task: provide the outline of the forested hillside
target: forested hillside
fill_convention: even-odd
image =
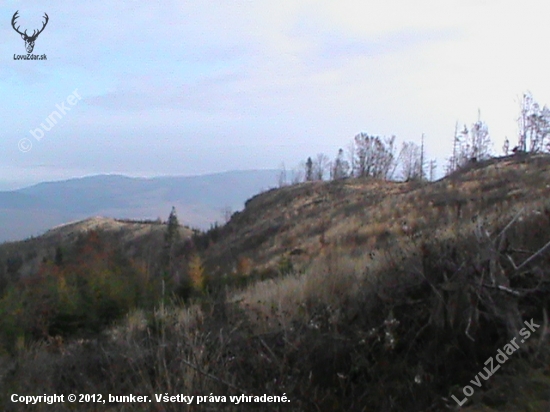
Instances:
[[[21,268],[34,249],[41,250],[39,267],[29,266],[26,273],[7,268],[9,256],[3,255],[4,275],[0,307],[2,355],[2,400],[9,393],[44,393],[161,394],[212,394],[228,400],[190,406],[190,410],[325,410],[438,411],[459,408],[470,411],[545,411],[550,407],[550,356],[547,333],[550,304],[550,201],[550,156],[522,154],[468,164],[439,181],[390,182],[370,177],[307,182],[286,186],[256,195],[227,224],[202,232],[181,230],[174,212],[166,223],[141,223],[156,228],[156,237],[139,236],[123,225],[114,231],[96,226],[60,244],[62,237],[38,238],[34,246],[5,244],[3,254],[25,249]],[[183,405],[153,402],[149,404],[106,404],[103,410],[180,411]],[[229,395],[285,395],[291,402],[278,404],[250,403],[235,405]],[[519,345],[495,373],[484,372],[489,360],[514,339]],[[3,410],[19,410],[15,404],[4,402]],[[93,405],[80,405],[79,410],[96,410]],[[44,405],[37,405],[34,410],[53,410]],[[58,404],[56,410],[70,410],[69,406]],[[526,338],[526,322],[533,327]]]

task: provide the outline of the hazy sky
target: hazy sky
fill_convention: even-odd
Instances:
[[[424,1],[225,0],[221,1],[64,1],[48,2],[7,0],[1,3],[0,90],[3,97],[0,140],[0,181],[32,182],[101,173],[121,173],[137,176],[196,174],[236,169],[277,168],[283,161],[289,169],[308,156],[323,151],[332,157],[359,132],[418,141],[424,132],[429,156],[438,158],[440,170],[449,153],[455,122],[472,124],[481,110],[499,154],[505,136],[516,142],[519,98],[528,89],[540,104],[550,103],[550,61],[547,44],[549,7],[547,1]],[[14,60],[14,54],[25,54],[24,42],[11,26],[11,18],[19,10],[18,25],[29,32],[41,27],[43,12],[49,13],[49,23],[36,41],[34,55],[47,54],[47,61]],[[39,141],[29,132],[38,128],[76,90],[80,98],[57,122]]]

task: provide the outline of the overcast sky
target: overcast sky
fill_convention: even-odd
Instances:
[[[516,142],[519,97],[529,89],[540,104],[550,103],[550,62],[547,39],[550,7],[546,1],[451,1],[335,1],[307,0],[141,1],[6,1],[1,2],[0,87],[2,98],[0,145],[0,180],[5,188],[8,182],[33,182],[102,173],[121,173],[133,176],[201,174],[236,169],[277,168],[284,162],[289,169],[309,155],[324,152],[332,157],[359,132],[418,142],[424,132],[429,157],[437,157],[440,170],[449,153],[455,122],[470,124],[477,120],[479,109],[493,139],[495,152],[500,153],[505,135]],[[47,61],[14,60],[14,54],[26,54],[24,42],[10,25],[16,9],[19,13],[18,25],[30,32],[41,27],[43,12],[49,14],[49,23],[37,39],[33,54],[47,54]],[[46,118],[76,90],[81,98],[50,128],[39,141],[29,132],[48,124]]]

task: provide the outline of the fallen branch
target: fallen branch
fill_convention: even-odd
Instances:
[[[520,292],[507,287],[502,285],[492,285],[484,283],[482,286],[488,288],[493,289],[497,289],[510,294],[517,297],[522,296],[522,292],[521,294]]]
[[[528,264],[543,253],[548,249],[550,248],[550,241],[547,243],[541,248],[531,256],[518,266],[516,266],[514,262],[510,256],[508,254],[508,259],[512,264],[516,273],[518,272]]]

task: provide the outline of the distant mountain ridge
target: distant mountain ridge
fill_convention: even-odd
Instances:
[[[216,221],[222,221],[222,209],[229,208],[234,211],[242,209],[246,200],[262,191],[275,186],[278,170],[244,170],[194,176],[178,176],[143,178],[130,177],[121,175],[98,175],[61,181],[45,182],[16,190],[0,191],[0,241],[11,241],[37,235],[52,227],[69,222],[95,216],[138,219],[166,219],[172,206],[176,207],[181,224],[199,228],[206,228]]]

